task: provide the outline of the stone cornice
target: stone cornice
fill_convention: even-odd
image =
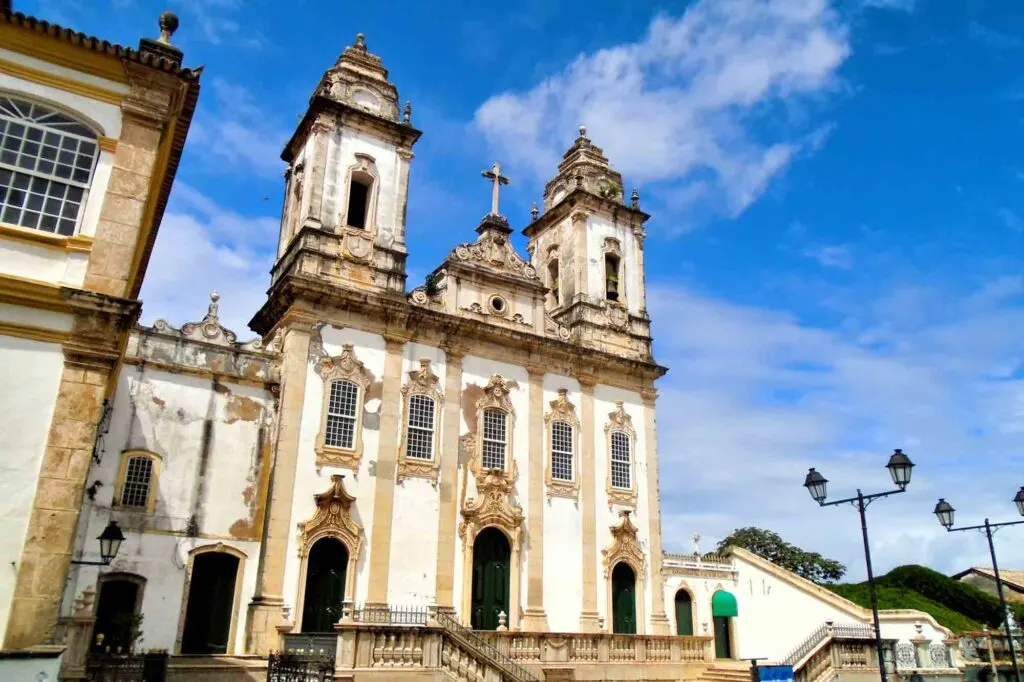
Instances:
[[[593,212],[601,212],[615,214],[624,214],[632,221],[638,221],[641,225],[649,219],[650,215],[640,210],[610,199],[606,199],[581,188],[576,188],[551,208],[542,214],[522,230],[522,234],[531,238],[550,225],[559,222],[575,211],[582,209],[587,209]]]
[[[281,153],[281,158],[287,163],[291,163],[297,151],[296,145],[307,136],[320,114],[326,112],[334,114],[345,121],[345,125],[381,133],[393,138],[399,148],[410,150],[422,134],[422,132],[408,124],[392,120],[329,98],[321,95],[314,95],[303,118]]]

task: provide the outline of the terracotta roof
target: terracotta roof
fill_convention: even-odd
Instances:
[[[1003,583],[1024,592],[1024,571],[1018,570],[1000,570],[1000,577]],[[972,572],[983,575],[994,580],[995,577],[992,569],[987,567],[974,567],[956,574],[952,577],[958,579]]]
[[[143,52],[117,44],[42,20],[18,12],[14,12],[0,0],[0,15],[5,23],[24,28],[100,53],[135,62],[190,79],[197,79],[202,68],[194,70],[182,67],[179,62],[148,52]]]

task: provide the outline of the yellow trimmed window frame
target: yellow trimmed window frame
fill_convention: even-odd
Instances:
[[[605,427],[607,460],[607,466],[606,489],[609,507],[615,504],[635,509],[637,502],[636,449],[636,434],[630,415],[626,412],[622,401],[617,401],[615,410],[609,414],[609,420]],[[629,483],[628,488],[613,480],[614,451],[621,450],[621,445],[626,445],[628,449],[628,469]]]
[[[340,355],[325,358],[318,363],[316,371],[323,381],[323,393],[320,426],[315,448],[317,467],[328,465],[348,468],[357,472],[362,455],[362,431],[365,394],[373,379],[372,375],[355,355],[353,344],[344,344]],[[352,432],[350,445],[339,445],[328,440],[329,431],[332,437],[346,420],[352,420]],[[348,397],[335,395],[332,403],[332,390],[336,385],[340,391],[349,389],[349,384],[352,388]],[[351,415],[338,400],[343,397],[354,405]]]
[[[121,455],[114,493],[113,505],[123,509],[130,509],[152,513],[155,509],[160,471],[163,459],[157,454],[147,450],[127,450]],[[140,497],[144,492],[144,497],[139,505]]]
[[[547,449],[546,482],[548,499],[555,496],[577,499],[579,494],[580,430],[580,422],[576,414],[575,405],[568,400],[568,390],[563,388],[558,390],[558,397],[549,403],[550,409],[544,418]],[[568,455],[569,476],[557,475],[559,469],[564,470],[566,462],[562,462],[556,468],[556,453],[564,459]],[[569,431],[568,441],[564,432],[567,427]],[[556,452],[556,439],[559,446]]]
[[[439,472],[440,420],[442,412],[443,396],[438,376],[433,372],[430,359],[419,360],[419,369],[408,372],[408,381],[401,388],[403,399],[403,423],[399,450],[397,479],[400,483],[404,478],[411,477],[423,478],[431,481],[436,486]],[[430,425],[429,441],[423,439],[427,430],[424,425],[427,416],[424,410],[426,401],[430,401],[429,413]],[[425,443],[430,445],[430,458],[410,453],[410,449],[417,448],[421,451]],[[416,438],[410,440],[410,431],[417,433]],[[412,409],[415,402],[417,409]]]

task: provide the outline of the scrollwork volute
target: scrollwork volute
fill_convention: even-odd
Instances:
[[[361,551],[363,538],[363,527],[352,515],[352,504],[356,498],[348,493],[344,486],[344,475],[331,475],[331,488],[314,496],[316,510],[312,518],[299,524],[299,552],[301,557],[307,556],[312,546],[319,540],[325,537],[332,537],[342,542],[348,551],[351,559],[358,560]]]
[[[633,569],[637,576],[643,576],[645,571],[645,555],[637,537],[638,529],[632,521],[629,510],[622,510],[620,514],[620,522],[610,527],[612,538],[610,546],[602,550],[605,579],[609,578],[615,565],[620,562],[625,562]]]

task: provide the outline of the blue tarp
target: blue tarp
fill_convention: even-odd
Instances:
[[[758,665],[759,679],[763,682],[794,682],[794,670],[792,666],[778,665]]]

